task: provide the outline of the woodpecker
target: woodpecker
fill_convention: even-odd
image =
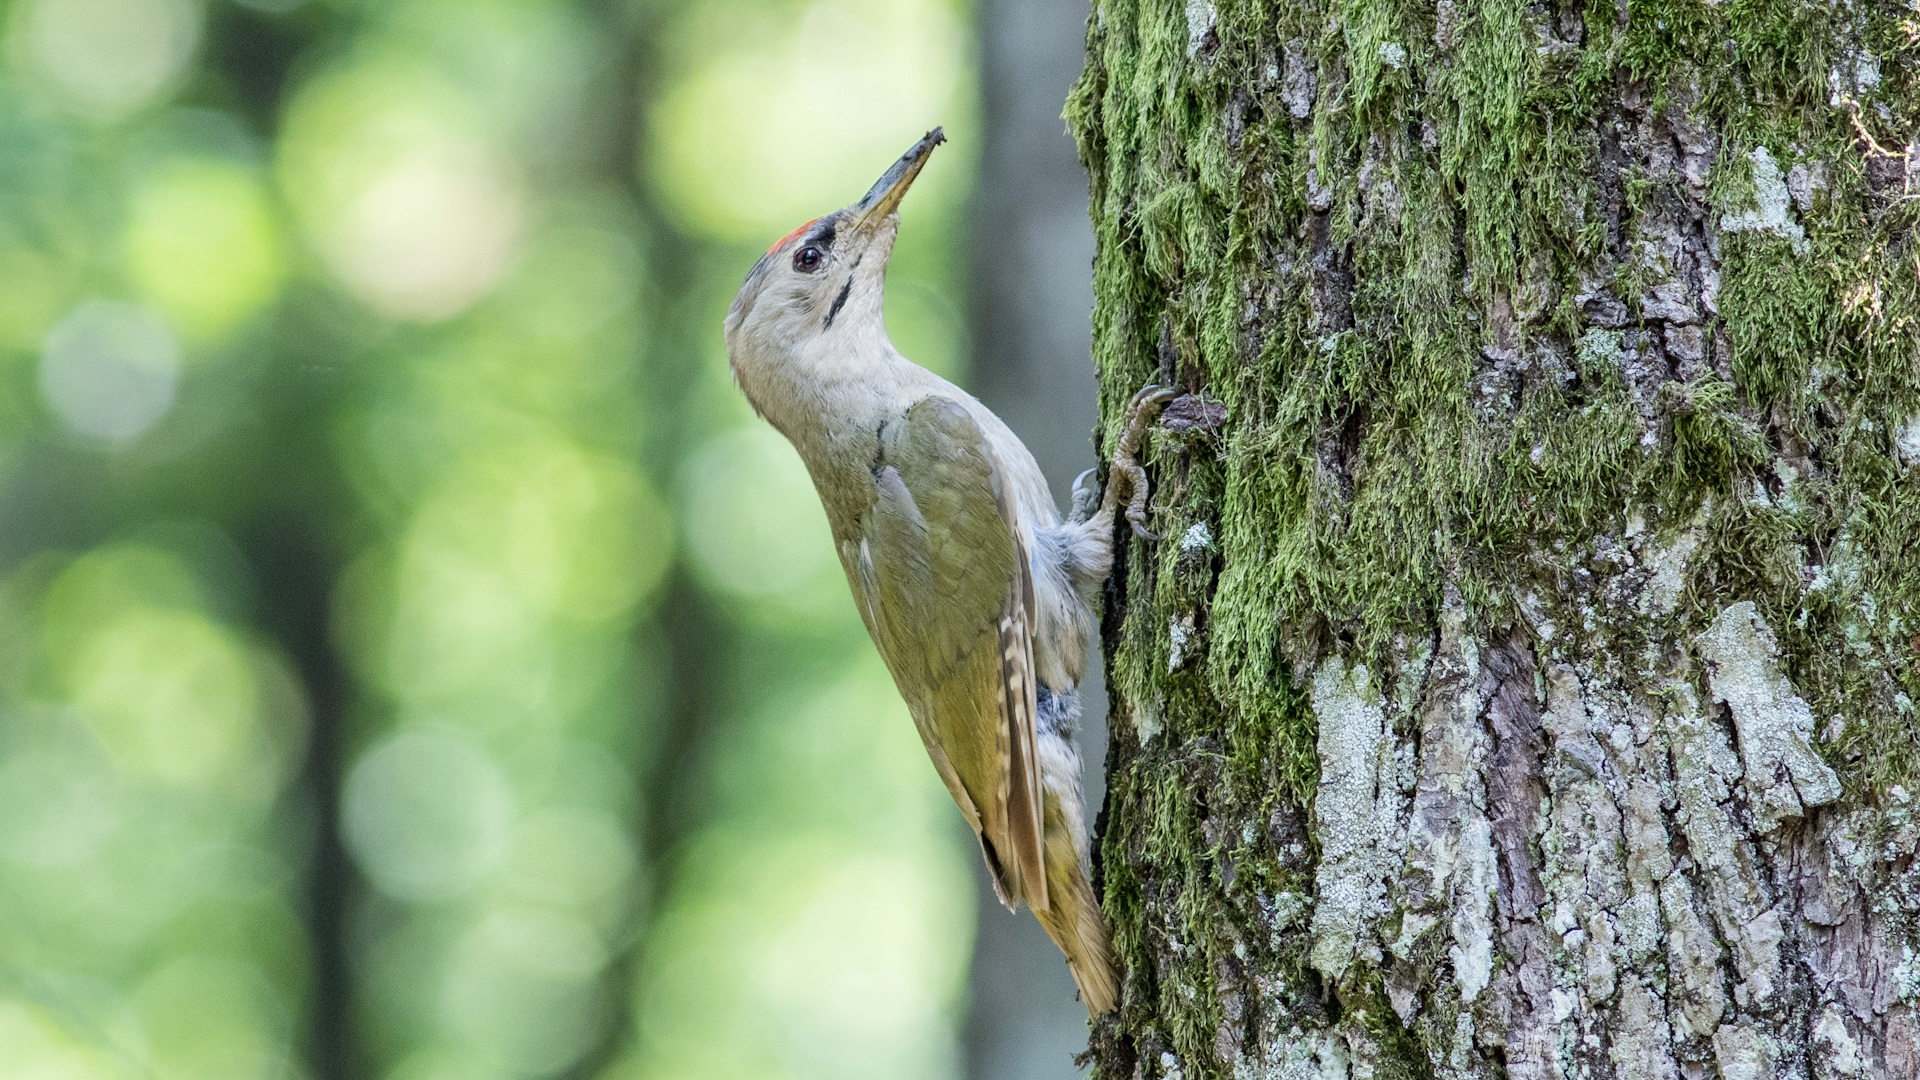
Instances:
[[[1095,1018],[1117,1005],[1118,981],[1107,927],[1089,884],[1079,756],[1071,740],[1096,617],[1096,594],[1110,570],[1117,510],[1144,536],[1147,483],[1136,456],[1143,433],[1171,394],[1152,385],[1134,397],[1103,496],[1084,472],[1074,486],[1072,513],[1063,521],[1033,455],[999,418],[967,392],[901,356],[888,338],[883,317],[884,276],[898,231],[898,205],[944,135],[938,127],[914,144],[855,205],[806,222],[775,243],[751,270],[725,317],[725,336],[734,378],[756,411],[793,443],[816,485],[857,607],[907,706],[935,768],[980,844],[997,896],[1011,910],[1024,901],[1065,955],[1083,1001]]]

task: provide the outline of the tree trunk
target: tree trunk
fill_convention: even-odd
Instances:
[[[1920,155],[1907,150],[1920,125],[1920,25],[1903,5],[1683,0],[1261,3],[1244,0],[1100,0],[1089,26],[1089,66],[1069,105],[1094,186],[1096,344],[1109,446],[1128,395],[1151,380],[1182,390],[1149,443],[1157,542],[1130,541],[1118,564],[1106,628],[1114,720],[1098,870],[1126,973],[1123,1009],[1094,1032],[1101,1077],[1735,1077],[1920,1077],[1920,885],[1912,804],[1920,646]]]

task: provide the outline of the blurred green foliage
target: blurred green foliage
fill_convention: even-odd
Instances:
[[[891,280],[890,327],[908,355],[949,372],[966,350],[954,259],[974,118],[966,9],[946,0],[0,0],[0,956],[0,1075],[10,1080],[601,1077],[633,1080],[948,1077],[973,901],[963,833],[853,612],[803,467],[732,391],[717,327],[758,249],[800,221],[852,200],[923,129],[944,121],[957,145],[915,190]]]

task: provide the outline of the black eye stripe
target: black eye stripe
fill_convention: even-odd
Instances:
[[[825,318],[823,329],[830,328],[835,318],[849,298],[854,279],[849,276],[836,298]]]

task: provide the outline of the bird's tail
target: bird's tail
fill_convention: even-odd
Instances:
[[[1109,931],[1077,853],[1064,836],[1049,830],[1047,849],[1048,909],[1035,913],[1042,926],[1065,955],[1070,971],[1092,1018],[1113,1010],[1118,1004],[1119,984]]]
[[[1033,896],[1023,896],[1050,937],[1064,953],[1084,1004],[1094,1018],[1115,1008],[1119,999],[1119,981],[1107,925],[1086,873],[1087,830],[1079,789],[1080,758],[1062,732],[1071,719],[1054,716],[1044,725],[1038,745],[1044,792],[1044,868],[1047,892],[1038,905]],[[1053,702],[1057,706],[1074,711],[1078,700],[1070,696]]]

